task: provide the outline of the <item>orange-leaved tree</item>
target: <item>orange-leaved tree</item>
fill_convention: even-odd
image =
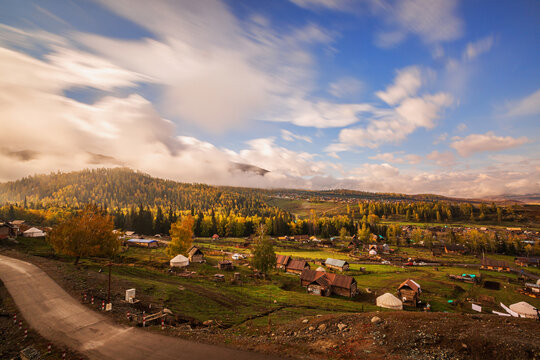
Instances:
[[[168,255],[172,257],[181,254],[185,254],[191,246],[193,233],[194,220],[192,216],[188,215],[179,220],[171,225],[170,233],[171,241],[168,246],[166,251]]]
[[[54,227],[47,237],[48,241],[56,252],[61,254],[75,257],[75,266],[81,257],[88,256],[111,256],[117,253],[120,247],[120,241],[117,235],[113,233],[114,227],[113,220],[95,205],[87,205],[84,209]]]

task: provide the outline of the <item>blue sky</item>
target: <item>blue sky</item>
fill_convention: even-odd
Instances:
[[[540,66],[540,5],[537,1],[371,0],[211,1],[7,1],[0,4],[0,124],[3,130],[0,135],[0,180],[12,180],[29,174],[107,166],[126,166],[158,176],[183,181],[262,187],[335,188],[476,197],[540,192]],[[251,164],[271,171],[264,176],[239,171],[234,163]]]

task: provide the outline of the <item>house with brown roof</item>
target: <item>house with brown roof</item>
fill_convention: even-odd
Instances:
[[[400,284],[398,288],[398,293],[400,298],[404,304],[408,304],[416,307],[421,291],[421,286],[412,279],[408,279]]]
[[[483,258],[482,260],[480,269],[485,270],[492,270],[509,272],[510,271],[510,267],[508,263],[504,261],[500,260],[491,259],[487,258]]]
[[[464,254],[466,253],[466,249],[463,245],[455,244],[456,245],[450,244],[445,244],[444,247],[445,253]]]
[[[225,270],[230,271],[234,270],[234,266],[230,260],[223,260],[218,262],[218,268],[221,270]]]
[[[305,269],[300,276],[301,284],[302,286],[307,288],[308,293],[323,296],[327,296],[334,294],[350,297],[354,297],[357,293],[357,283],[354,277],[338,274],[329,273],[307,269]]]
[[[276,254],[276,268],[278,269],[285,270],[287,266],[291,260],[291,257],[286,255],[282,255],[278,254],[277,256]]]
[[[304,269],[308,269],[311,267],[310,266],[306,260],[299,260],[291,259],[287,265],[285,269],[286,272],[292,273],[300,275]]]
[[[515,264],[525,267],[531,266],[540,267],[540,257],[518,257],[516,258],[515,259]]]
[[[190,262],[196,262],[201,263],[205,261],[203,252],[197,247],[196,246],[192,246],[188,251],[188,257]]]

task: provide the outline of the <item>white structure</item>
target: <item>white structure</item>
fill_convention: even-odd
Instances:
[[[189,259],[186,257],[182,255],[177,255],[177,256],[170,260],[170,266],[173,267],[185,267],[189,265]]]
[[[134,288],[126,290],[125,301],[129,303],[133,303],[135,298],[136,290],[137,289]]]
[[[316,271],[325,272],[326,272],[325,268],[324,268],[320,266],[320,267],[317,268]]]
[[[403,310],[403,304],[401,300],[400,300],[395,296],[389,293],[386,293],[376,298],[376,305],[380,307],[396,310]]]
[[[532,318],[537,318],[538,314],[536,308],[526,302],[519,302],[509,306],[510,309],[515,312],[521,317]]]
[[[375,256],[376,254],[377,256],[377,251],[376,251],[373,249],[369,251],[369,255]]]
[[[26,237],[42,237],[46,235],[43,231],[34,227],[31,228],[23,232],[23,236]]]

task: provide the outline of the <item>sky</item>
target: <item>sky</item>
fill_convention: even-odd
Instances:
[[[297,0],[247,1],[41,0],[5,0],[0,3],[0,182],[35,174],[91,168],[125,166],[159,177],[187,182],[270,188],[330,189],[343,188],[375,192],[429,193],[472,198],[540,193],[540,2],[533,0],[498,1],[418,0]]]

